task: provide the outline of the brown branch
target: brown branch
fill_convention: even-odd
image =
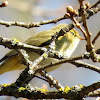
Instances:
[[[91,57],[92,61],[96,62],[100,62],[100,56],[95,53],[94,46],[92,43],[91,39],[91,35],[92,35],[89,31],[87,24],[86,15],[87,15],[85,9],[85,5],[84,0],[78,0],[80,4],[80,10],[79,11],[81,12],[79,12],[82,17],[83,25],[87,35],[86,38],[87,43],[86,48],[87,52],[90,52]]]
[[[100,2],[100,0],[99,0],[90,7],[88,8],[90,9],[96,7]]]
[[[95,51],[97,54],[100,54],[100,48]]]
[[[99,73],[100,75],[100,68],[96,66],[89,64],[88,64],[84,62],[78,61],[74,61],[69,63],[73,64],[78,67],[81,67],[89,69]]]
[[[31,22],[27,23],[21,22],[9,22],[1,20],[0,19],[0,24],[3,25],[5,25],[7,27],[14,26],[18,26],[30,29],[31,28],[36,27],[40,27],[38,26],[43,25],[53,23],[58,23],[56,22],[60,21],[64,19],[68,19],[64,16],[61,16],[61,17],[49,20],[45,21],[37,22]]]
[[[24,63],[27,67],[20,75],[18,79],[17,78],[16,83],[19,87],[21,84],[21,86],[27,83],[28,85],[28,81],[29,83],[31,79],[35,76],[37,69],[39,69],[39,65],[38,67],[39,63],[45,59],[47,59],[49,55],[53,49],[52,43],[53,44],[55,40],[58,35],[57,33],[53,36],[52,37],[51,42],[47,50],[48,51],[46,51],[39,57],[37,57],[39,58],[34,61],[33,62],[29,61],[27,57],[24,56],[27,54],[23,54],[26,52],[21,52],[25,50],[20,50],[17,52],[21,55],[23,59],[22,59]],[[44,75],[46,74],[42,72],[44,71],[40,72],[48,79],[49,79],[50,83],[56,87],[57,89],[62,88],[64,88],[60,85],[61,84],[57,82],[59,81],[52,80],[49,76],[48,74],[48,77]],[[41,70],[37,71],[39,72]],[[24,77],[26,78],[23,78]]]
[[[2,45],[9,48],[10,49],[21,49],[30,50],[36,53],[42,54],[41,53],[46,51],[47,49],[44,47],[38,47],[30,45],[23,43],[17,41],[16,43],[16,40],[12,39],[4,38],[0,36],[0,45]]]
[[[65,28],[61,29],[61,31],[59,33],[64,33],[65,31],[67,32],[73,28],[74,28],[74,26],[73,23],[68,25],[68,27],[65,27]],[[96,10],[96,12],[95,12],[95,9],[92,10],[93,13],[91,14],[91,10],[88,11],[88,14],[87,17],[91,16],[96,13],[100,10],[98,9],[98,11]],[[78,59],[81,59],[81,57],[78,58],[75,58],[75,59],[69,59],[69,62],[70,60],[78,60]],[[19,79],[25,79],[25,77],[22,75],[23,77],[22,78],[21,77],[18,79],[19,82]],[[22,80],[23,83],[25,83],[25,82],[28,83],[29,81],[26,80],[26,81],[24,81]],[[82,19],[77,20],[80,22],[82,21]],[[32,79],[32,77],[30,77],[30,80]],[[25,76],[27,75],[25,72]],[[27,71],[27,69],[25,71]],[[90,11],[90,13],[89,12]],[[63,62],[63,63],[65,63]],[[67,62],[67,61],[66,61]],[[62,63],[62,62],[61,62]],[[51,66],[51,65],[50,65]],[[27,79],[27,78],[26,78]]]
[[[14,26],[18,26],[26,28],[30,29],[28,28],[39,27],[41,25],[43,25],[53,23],[58,23],[56,22],[60,21],[64,19],[68,19],[70,17],[66,17],[65,15],[63,16],[62,16],[58,18],[53,19],[45,21],[37,22],[31,22],[27,23],[21,22],[9,22],[1,20],[0,19],[0,24],[3,25],[5,25],[7,27]],[[87,10],[88,16],[87,15],[88,18],[99,11],[100,9],[99,5],[95,10],[95,8],[91,10],[89,9]],[[82,19],[80,18],[78,18],[79,22],[82,22]],[[99,3],[96,4],[96,5],[97,6]],[[94,6],[90,8],[96,7]],[[98,9],[97,10],[97,8],[98,8]]]
[[[73,17],[71,18],[72,20],[76,25],[76,27],[80,29],[83,34],[85,38],[86,41],[87,39],[87,34],[86,33],[82,28],[79,22]]]
[[[74,57],[73,58],[69,58],[69,59],[63,59],[58,62],[55,62],[55,63],[54,62],[51,63],[50,61],[50,64],[47,65],[44,65],[44,66],[38,66],[34,69],[34,72],[36,72],[36,73],[38,72],[45,69],[44,69],[52,66],[58,65],[63,63],[65,63],[69,61],[69,62],[74,60],[84,59],[84,58],[87,58],[88,59],[89,57],[88,57],[89,55],[88,54],[84,54],[80,56]],[[21,81],[24,83],[25,78],[27,79],[27,77],[24,77],[24,76],[26,76],[26,73],[28,73],[27,71],[28,69],[26,68],[25,71],[22,72],[24,74],[20,75],[19,79],[18,79],[18,82],[19,82],[19,79],[24,79],[24,80]],[[25,61],[27,66],[28,65],[28,66],[31,65],[32,66],[32,62],[29,61],[29,60],[27,60],[26,56],[25,58],[23,52],[21,52],[23,58],[24,57],[26,60]],[[24,77],[24,78],[20,78],[20,77]],[[32,77],[28,78],[31,79]],[[28,62],[27,62],[28,61]],[[34,63],[33,63],[34,64]],[[24,75],[25,74],[25,75]]]
[[[24,84],[28,84],[32,79],[32,78],[36,77],[34,75],[42,70],[43,70],[50,67],[62,64],[68,62],[78,66],[79,67],[84,67],[95,71],[99,73],[100,73],[100,68],[99,67],[95,67],[95,66],[84,63],[77,61],[74,60],[87,59],[89,59],[90,55],[87,53],[84,54],[76,57],[75,57],[67,59],[59,59],[61,60],[57,62],[53,62],[43,66],[39,66],[41,65],[35,67],[34,70],[34,74],[30,74],[28,73],[29,69],[28,67],[21,73],[19,77],[16,81],[16,84],[19,86],[23,86]],[[34,65],[34,63],[26,59],[27,58],[23,56],[25,55],[22,55],[26,60],[25,59],[27,66],[32,66],[33,63]],[[56,84],[58,84],[57,82]],[[53,86],[53,83],[52,84]]]
[[[34,73],[33,74],[29,74],[28,72],[29,70],[29,66],[33,66],[31,65],[34,64],[33,62],[29,61],[27,57],[24,57],[24,55],[22,51],[21,53],[22,57],[25,59],[24,62],[26,64],[27,68],[21,73],[19,77],[16,81],[16,84],[19,86],[23,86],[24,84],[28,84],[32,79],[32,78],[36,77],[34,75],[42,70],[45,70],[43,69],[47,68],[57,65],[68,62],[69,60],[69,62],[74,60],[83,59],[84,59],[84,57],[88,58],[88,54],[83,55],[76,57],[67,59],[63,59],[58,62],[53,63],[55,62],[50,63],[52,62],[49,63],[49,64],[42,66],[38,65],[40,66],[36,66],[36,68],[34,68]]]
[[[88,10],[87,10],[86,14],[87,12],[86,16],[87,14],[86,18],[88,19],[92,16],[99,12],[100,10],[100,6],[98,4],[98,7],[94,8],[92,8]],[[66,27],[60,30],[62,31],[58,32],[60,33],[60,35],[65,32],[68,32],[76,26],[74,23],[72,23],[70,24]],[[77,22],[81,23],[82,22],[82,18],[81,17],[77,17],[79,18],[76,18]]]
[[[83,96],[84,98],[84,96],[89,94],[89,93],[94,91],[95,90],[99,89],[100,87],[100,81],[95,83],[94,83],[89,86],[86,87],[81,90],[79,94],[80,94],[81,98]]]
[[[58,90],[60,91],[51,91],[43,89],[35,88],[29,86],[23,87],[17,87],[17,85],[15,84],[10,85],[4,84],[5,85],[0,85],[0,93],[1,97],[3,95],[9,96],[13,96],[17,98],[21,97],[29,99],[59,99],[63,98],[71,100],[80,100],[84,97],[86,97],[89,93],[94,91],[95,90],[99,89],[100,87],[100,82],[97,82],[92,84],[88,86],[86,86],[78,85],[71,88],[67,91],[66,90],[64,91],[60,90],[62,91]]]
[[[92,41],[92,44],[94,44],[97,39],[98,39],[100,35],[100,30],[97,35],[96,35]]]
[[[20,87],[12,86],[14,85],[9,86],[1,85],[0,88],[1,92],[0,90],[0,95],[9,95],[17,97],[25,97],[30,99],[47,98],[67,98],[71,100],[77,100],[81,99],[85,96],[89,94],[88,93],[93,91],[99,88],[100,88],[100,82],[96,82],[98,83],[95,83],[91,85],[86,87],[82,87],[81,89],[77,89],[73,91],[73,89],[72,89],[65,94],[64,95],[65,91],[63,94],[63,91],[42,91],[42,92],[35,89],[32,90],[31,88]],[[26,64],[28,67],[28,68],[25,69],[22,73],[23,73],[25,74],[21,74],[19,78],[18,78],[16,82],[18,86],[23,86],[27,83],[28,85],[29,80],[31,80],[34,76],[34,74],[45,68],[47,68],[47,65],[44,66],[40,68],[39,69],[37,65],[42,61],[45,56],[40,56],[42,57],[41,60],[37,63],[32,63],[32,64],[36,64],[35,65],[33,69],[33,66],[31,66],[31,63],[28,59],[28,63],[27,62],[26,58],[25,60],[24,58],[24,62],[26,62]],[[61,60],[61,62],[53,63],[49,65],[49,67],[54,65],[56,64],[60,64],[66,62],[71,62],[71,60],[74,64],[75,62],[78,64],[78,68],[80,64],[80,66],[85,66],[86,68],[88,67],[90,69],[97,71],[99,70],[99,74],[100,73],[100,69],[96,68],[96,67],[89,64],[83,63],[82,63],[78,61],[73,62],[74,60],[83,59],[86,57],[82,55],[83,56],[80,56],[75,58],[65,59]],[[73,24],[69,24],[71,25],[67,25],[69,26],[65,28],[60,31],[59,33],[63,31],[68,31],[73,28],[74,28],[74,25]],[[31,75],[27,72],[29,71],[29,65],[30,66],[32,67],[32,71],[34,69],[34,71],[33,75]],[[29,28],[34,27],[30,25],[32,24],[28,25],[27,28]],[[47,23],[49,22],[45,23],[46,22],[42,23],[41,21],[41,25],[45,24],[49,24]],[[79,20],[80,23],[83,20]],[[48,56],[48,51],[47,53],[47,58]],[[23,82],[18,82],[21,80]],[[23,54],[22,57],[25,57]],[[25,71],[26,73],[24,73]],[[52,24],[52,21],[51,22]],[[2,42],[2,39],[1,40]]]
[[[95,90],[95,91],[89,93],[86,97],[100,97],[100,91],[99,90]]]
[[[55,87],[57,90],[61,88],[63,91],[64,87],[58,82],[59,81],[53,78],[53,77],[43,70],[38,73],[42,74],[40,75],[46,78],[48,80],[50,87]]]
[[[82,17],[83,25],[87,34],[87,45],[91,48],[92,48],[91,45],[91,33],[89,31],[87,24],[86,17],[85,6],[84,1],[80,0],[79,0],[80,6],[80,12]]]
[[[79,61],[73,61],[73,59],[65,59],[61,60],[57,62],[53,63],[53,61],[51,65],[51,63],[47,65],[42,66],[40,69],[37,70],[41,70],[42,68],[42,70],[46,68],[47,68],[61,64],[69,62],[70,63],[78,67],[83,67],[89,69],[90,69],[99,73],[100,73],[100,68],[96,66],[89,64]],[[75,57],[75,59],[76,59],[76,58]],[[85,58],[84,57],[84,59],[85,59]]]

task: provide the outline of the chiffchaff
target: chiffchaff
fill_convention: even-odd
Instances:
[[[71,32],[67,32],[64,36],[60,36],[55,42],[55,51],[59,52],[58,53],[58,55],[63,56],[65,58],[69,58],[77,46],[80,40],[80,36],[78,32],[74,29],[73,29],[71,30],[69,31]],[[49,30],[40,32],[32,36],[32,37],[25,41],[26,44],[38,46],[43,46],[47,47],[47,45],[48,45],[51,38],[55,33],[60,31],[61,29],[66,27],[68,25],[64,24],[60,24]],[[26,67],[23,63],[21,57],[20,58],[16,50],[12,50],[12,51],[8,53],[3,57],[6,58],[2,63],[0,66],[0,74],[2,74],[6,72],[15,70],[24,69]],[[31,51],[27,51],[27,53],[29,54],[29,58],[32,62],[33,61],[39,57],[40,55]],[[49,58],[45,60],[40,63],[40,65],[48,64],[49,63],[53,61],[54,62],[55,62],[59,59],[51,58]],[[60,66],[54,66],[52,67],[48,68],[45,70],[49,72],[54,70],[58,68]]]

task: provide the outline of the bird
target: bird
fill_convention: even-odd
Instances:
[[[75,50],[79,43],[81,39],[81,37],[78,32],[74,29],[71,30],[62,36],[58,37],[59,38],[55,40],[55,49],[54,49],[57,53],[58,51],[58,55],[63,57],[64,58],[69,58]],[[46,47],[47,49],[50,43],[50,41],[53,35],[60,31],[62,29],[68,26],[67,24],[60,24],[48,30],[40,32],[35,34],[24,42],[25,43],[29,45],[41,47]],[[28,66],[24,65],[24,64],[21,58],[20,56],[19,58],[18,52],[16,50],[12,50],[6,54],[0,61],[1,61],[0,68],[0,75],[5,73],[8,72],[16,70],[22,70],[26,68]],[[27,50],[25,51],[27,52],[29,56],[29,60],[32,61],[33,61],[39,57],[40,55],[34,52]],[[42,65],[41,66],[52,62],[56,62],[60,60],[59,59],[50,57],[47,58],[38,65]],[[61,66],[62,65],[56,65],[58,66],[53,66],[46,69],[44,69],[48,72],[54,71],[55,70]]]

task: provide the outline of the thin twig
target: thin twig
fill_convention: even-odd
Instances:
[[[80,6],[80,14],[82,17],[83,25],[87,34],[87,38],[86,36],[87,40],[86,38],[87,43],[86,48],[89,53],[90,51],[91,59],[95,62],[100,62],[100,56],[95,53],[94,46],[92,43],[91,38],[91,33],[90,33],[87,25],[86,16],[85,5],[84,0],[79,0]]]
[[[31,28],[36,27],[40,27],[38,26],[43,25],[53,23],[58,23],[56,22],[60,21],[64,19],[68,19],[64,16],[61,16],[61,17],[49,20],[45,21],[37,22],[31,22],[27,23],[21,22],[9,22],[1,20],[0,19],[0,24],[3,25],[5,25],[7,27],[14,26],[18,26],[30,29]]]
[[[100,0],[99,0],[90,7],[88,8],[90,9],[96,7],[100,2]]]
[[[10,49],[20,49],[31,50],[36,53],[39,53],[40,51],[40,55],[43,51],[44,53],[47,49],[44,47],[39,47],[30,45],[20,42],[16,42],[16,40],[12,39],[4,38],[0,36],[0,45],[4,45],[4,46],[9,48]]]
[[[71,18],[72,20],[76,25],[76,27],[80,29],[83,34],[85,38],[86,41],[87,39],[87,34],[86,33],[82,28],[79,22],[73,17]]]
[[[97,35],[96,35],[92,41],[92,44],[94,44],[96,40],[97,40],[100,35],[100,30]]]
[[[62,16],[58,18],[53,19],[45,21],[37,22],[31,22],[27,23],[21,22],[9,22],[1,20],[0,19],[0,24],[3,25],[5,25],[7,27],[14,26],[18,26],[30,29],[31,28],[36,27],[40,27],[38,26],[52,23],[58,23],[56,22],[60,21],[64,19],[68,19],[70,17],[66,17],[65,15],[63,16]],[[99,4],[97,1],[96,7],[97,6]],[[87,13],[89,10],[91,9],[87,9]],[[92,8],[95,7],[94,5],[93,7],[90,8]],[[99,7],[97,7],[98,9],[99,11]],[[81,19],[79,18],[78,18],[79,20]],[[96,10],[96,12],[97,12],[97,11]]]
[[[100,90],[96,90],[94,91],[89,93],[86,97],[100,97]]]
[[[46,72],[42,70],[41,72],[40,70],[40,74],[47,79],[51,87],[53,86],[54,87],[57,89],[61,89],[59,88],[64,89],[64,88],[59,82]]]
[[[86,63],[81,61],[73,61],[69,63],[73,64],[78,67],[83,67],[94,71],[99,73],[100,75],[100,68],[96,66],[89,64]]]

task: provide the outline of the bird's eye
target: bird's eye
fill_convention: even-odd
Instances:
[[[75,36],[74,32],[71,32],[73,36],[74,34]]]

